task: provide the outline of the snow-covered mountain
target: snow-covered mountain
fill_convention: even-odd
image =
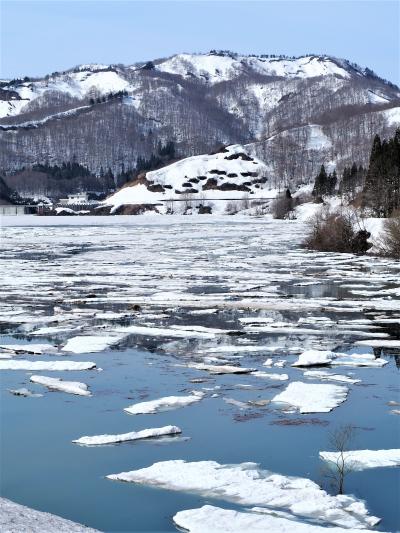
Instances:
[[[274,197],[276,193],[268,179],[269,168],[261,161],[250,156],[242,145],[232,145],[221,149],[216,153],[199,155],[183,159],[157,170],[145,173],[141,175],[131,183],[122,188],[104,201],[103,205],[111,207],[111,212],[119,212],[121,207],[129,205],[148,206],[155,209],[160,213],[171,212],[201,212],[206,213],[226,211],[227,205],[231,203],[231,208],[235,210],[235,202],[247,203],[252,199],[262,199]]]
[[[12,183],[11,173],[22,167],[45,161],[59,164],[72,158],[96,172],[110,167],[114,173],[135,166],[138,157],[147,158],[156,153],[160,143],[174,142],[178,154],[183,157],[209,152],[222,144],[245,144],[252,153],[268,163],[271,178],[289,182],[308,182],[322,162],[340,167],[353,161],[365,163],[369,153],[371,141],[376,132],[388,137],[400,122],[400,91],[396,86],[381,79],[368,69],[364,69],[347,61],[323,55],[311,55],[294,58],[266,56],[243,56],[229,52],[211,52],[207,54],[179,54],[172,57],[133,65],[82,65],[69,71],[51,74],[42,79],[14,80],[0,83],[0,166],[10,187]]]
[[[47,98],[55,98],[56,94],[63,95],[68,98],[80,100],[92,96],[102,96],[133,88],[128,81],[112,67],[100,65],[83,65],[72,71],[62,74],[56,73],[42,80],[14,82],[0,89],[0,93],[9,92],[0,99],[0,117],[15,116],[29,112],[34,102],[40,107]],[[4,99],[7,95],[9,99]]]
[[[233,79],[248,73],[254,73],[274,77],[297,78],[307,78],[328,75],[335,75],[345,78],[349,78],[353,72],[361,76],[366,73],[359,67],[353,67],[347,62],[325,56],[304,56],[296,58],[289,58],[262,56],[242,56],[229,53],[211,53],[206,55],[194,54],[179,54],[158,63],[156,68],[161,71],[179,75],[185,78],[195,77],[204,82],[212,84]]]
[[[133,93],[140,87],[139,79],[145,69],[178,76],[191,81],[196,80],[207,85],[213,85],[234,80],[243,76],[251,77],[256,74],[272,78],[305,79],[329,76],[333,76],[340,80],[348,80],[352,77],[379,79],[369,71],[347,61],[325,56],[304,56],[296,58],[290,58],[263,56],[242,56],[231,53],[214,53],[207,54],[179,54],[164,60],[159,60],[142,65],[124,66],[94,64],[90,65],[81,65],[72,70],[61,73],[56,72],[42,79],[31,79],[4,81],[0,83],[0,118],[23,114],[30,111],[31,103],[44,97],[58,93],[74,99],[81,99],[92,96],[104,96],[122,91]],[[382,87],[376,92],[368,89],[365,94],[365,103],[389,103],[393,96],[388,85],[382,93]],[[252,92],[264,103],[271,95],[260,87],[255,86]],[[140,106],[140,98],[133,98],[135,108]]]

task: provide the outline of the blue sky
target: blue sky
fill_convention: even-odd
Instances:
[[[0,0],[1,32],[0,76],[6,78],[27,75],[40,75],[66,69],[78,64],[92,62],[129,64],[138,61],[168,56],[180,52],[205,52],[211,49],[226,49],[246,53],[281,53],[291,55],[300,55],[306,53],[325,53],[346,58],[371,68],[384,78],[400,84],[399,2],[395,0],[365,0],[271,1],[229,1],[182,1],[57,0],[48,1],[34,0]]]

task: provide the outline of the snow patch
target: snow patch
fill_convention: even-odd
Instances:
[[[186,462],[182,460],[173,460],[156,463],[149,467],[107,476],[109,479],[161,487],[170,490],[193,492],[204,497],[222,499],[248,505],[257,505],[288,511],[294,515],[321,520],[329,524],[350,528],[363,528],[372,526],[379,522],[378,518],[370,516],[363,502],[351,496],[331,496],[324,491],[314,482],[305,478],[289,477],[261,470],[256,463],[245,463],[234,465],[222,465],[214,461]]]
[[[0,360],[0,370],[14,370],[37,371],[64,371],[87,370],[93,369],[97,366],[94,362],[83,362],[61,361],[40,361],[18,360]]]
[[[203,370],[208,372],[212,374],[247,374],[252,373],[257,371],[253,368],[247,368],[238,366],[224,365],[209,365],[201,363],[190,363],[186,365],[190,368],[193,368],[199,370]]]
[[[384,348],[400,348],[400,340],[386,340],[376,339],[372,339],[370,340],[364,340],[358,341],[355,343],[356,345],[373,347]]]
[[[140,431],[114,435],[85,436],[71,442],[87,446],[113,444],[118,443],[159,437],[163,436],[180,434],[182,432],[180,427],[170,425],[159,428],[144,429]]]
[[[14,389],[9,389],[9,392],[14,395],[16,396],[29,397],[40,397],[44,396],[42,394],[34,393],[28,389],[23,387],[24,388]]]
[[[348,392],[348,388],[344,386],[340,386],[327,384],[308,384],[301,382],[291,382],[285,390],[273,398],[273,402],[286,404],[290,405],[303,414],[308,413],[329,412],[346,400]]]
[[[397,125],[400,124],[400,107],[394,107],[394,108],[383,111],[382,113],[385,117],[389,126]]]
[[[328,149],[332,147],[332,142],[330,138],[325,134],[322,127],[318,125],[309,125],[308,130],[308,137],[306,147],[307,150],[317,150]]]
[[[66,344],[62,349],[64,351],[76,353],[78,354],[83,353],[88,353],[99,352],[104,350],[116,344],[121,340],[120,336],[78,336],[72,338],[68,340]]]
[[[72,394],[84,396],[91,396],[91,392],[88,390],[88,386],[84,383],[72,381],[65,381],[60,378],[55,378],[36,375],[30,376],[30,381],[34,383],[40,384],[52,390],[56,390]]]
[[[286,513],[260,508],[256,508],[249,510],[254,512],[229,510],[209,505],[204,505],[203,508],[179,511],[173,518],[174,523],[181,529],[190,533],[276,533],[359,533],[361,529],[355,528],[330,527],[328,528],[321,525],[297,521],[292,515]]]
[[[310,371],[304,371],[303,376],[308,378],[315,379],[340,382],[353,384],[360,383],[362,380],[352,378],[346,375],[335,374],[325,371],[321,371],[314,370]]]
[[[0,349],[10,352],[14,354],[26,354],[41,355],[44,353],[52,353],[57,352],[57,348],[50,344],[35,344],[0,344]]]
[[[28,533],[101,533],[98,531],[87,527],[49,513],[38,511],[22,505],[13,502],[5,498],[0,498],[0,530],[6,533],[20,533],[24,532]]]
[[[292,366],[304,367],[308,366],[323,365],[329,365],[336,356],[334,352],[329,351],[317,350],[308,350],[299,355],[298,359]]]
[[[111,206],[113,210],[122,205],[131,204],[148,204],[157,205],[161,213],[170,205],[171,201],[176,200],[172,207],[174,211],[181,212],[185,205],[188,206],[188,201],[182,202],[182,194],[190,194],[190,205],[208,205],[208,202],[218,201],[218,205],[214,205],[214,210],[224,211],[226,206],[226,200],[242,200],[243,196],[251,191],[256,192],[255,197],[271,196],[262,190],[263,183],[258,183],[258,189],[253,187],[252,182],[261,179],[265,179],[268,175],[268,167],[259,159],[249,156],[245,148],[240,145],[231,145],[224,150],[215,154],[205,154],[186,158],[159,169],[146,173],[146,178],[152,187],[159,186],[160,192],[149,191],[150,186],[142,183],[123,187],[104,201],[102,205]],[[207,183],[212,184],[203,189]]]
[[[343,459],[346,465],[353,470],[362,470],[371,468],[384,467],[400,466],[400,449],[388,449],[386,450],[353,450],[344,452]],[[320,452],[319,455],[322,460],[336,464],[340,456],[340,452]]]
[[[199,401],[204,397],[204,393],[197,391],[193,391],[192,395],[188,396],[169,396],[150,401],[138,403],[124,409],[127,413],[136,415],[141,414],[153,414],[162,411],[170,410],[190,405]]]

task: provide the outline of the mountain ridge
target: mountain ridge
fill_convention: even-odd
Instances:
[[[382,79],[367,68],[363,68],[344,59],[312,54],[295,57],[240,54],[213,51],[207,54],[181,54],[128,66],[120,65],[84,64],[62,73],[54,73],[38,80],[18,80],[0,84],[0,165],[7,184],[12,187],[12,174],[22,168],[46,161],[54,165],[74,159],[99,176],[102,168],[118,173],[127,168],[134,169],[138,158],[148,159],[157,152],[157,145],[175,142],[177,155],[182,158],[209,152],[222,145],[243,144],[252,154],[271,166],[271,177],[286,183],[308,183],[322,162],[340,169],[354,161],[366,164],[374,134],[389,137],[400,122],[400,90],[392,83]]]
[[[33,81],[37,81],[53,75],[67,74],[82,71],[102,72],[107,71],[118,71],[118,69],[137,69],[148,68],[152,65],[156,67],[177,58],[192,58],[213,57],[228,58],[232,60],[239,60],[242,62],[248,60],[258,60],[264,62],[281,62],[279,61],[295,62],[302,59],[316,59],[319,61],[329,61],[335,63],[339,67],[349,71],[352,71],[360,75],[371,77],[379,80],[399,90],[398,86],[392,82],[380,76],[368,67],[363,67],[356,63],[347,59],[328,54],[310,53],[290,56],[285,54],[248,54],[240,53],[228,50],[212,50],[208,52],[183,52],[160,58],[126,64],[122,63],[83,63],[64,70],[43,76],[26,76],[22,78],[6,79],[0,80],[0,86],[13,85],[13,82],[24,81],[28,80]]]

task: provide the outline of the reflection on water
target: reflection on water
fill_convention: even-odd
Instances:
[[[180,510],[198,507],[210,501],[196,496],[106,480],[107,474],[140,468],[168,459],[211,460],[228,463],[253,461],[274,472],[307,477],[322,483],[318,453],[328,447],[328,431],[339,424],[351,423],[360,428],[355,448],[381,449],[399,447],[399,416],[391,413],[394,403],[400,401],[398,374],[400,351],[395,348],[356,346],[354,342],[370,338],[399,339],[399,322],[400,309],[395,292],[399,266],[392,261],[326,254],[311,254],[298,247],[305,229],[299,224],[262,220],[218,220],[202,224],[167,222],[160,224],[138,217],[134,222],[100,227],[85,225],[3,229],[4,255],[1,292],[3,308],[0,312],[1,343],[49,342],[60,346],[75,335],[112,335],[131,325],[153,328],[148,335],[125,333],[115,347],[99,353],[17,356],[42,360],[66,359],[95,362],[104,371],[58,372],[55,376],[87,383],[94,396],[87,398],[52,392],[29,381],[29,372],[1,371],[1,456],[1,494],[14,500],[107,531],[175,531],[171,517]],[[269,401],[292,381],[306,381],[301,370],[290,366],[306,348],[334,349],[350,353],[373,353],[390,361],[384,368],[337,368],[333,371],[361,380],[361,384],[351,385],[348,399],[331,413],[288,414]],[[347,490],[366,501],[371,513],[384,518],[378,530],[395,531],[400,523],[398,503],[399,487],[398,469],[382,468],[349,474]],[[85,435],[122,433],[171,424],[181,427],[183,436],[99,447],[79,447],[70,441]],[[192,406],[151,415],[128,416],[122,409],[134,403],[171,395],[186,394],[193,390],[204,390],[207,397]],[[278,382],[247,375],[213,375],[184,366],[190,361],[237,365],[290,375],[288,382]],[[43,397],[25,398],[12,395],[7,390],[23,387],[42,393]],[[262,366],[267,358],[287,363],[284,368]],[[220,507],[239,508],[231,503],[211,501]],[[39,328],[54,328],[48,334],[34,335]],[[188,327],[193,329],[180,337],[173,334]],[[164,328],[168,333],[159,336],[156,328]]]

